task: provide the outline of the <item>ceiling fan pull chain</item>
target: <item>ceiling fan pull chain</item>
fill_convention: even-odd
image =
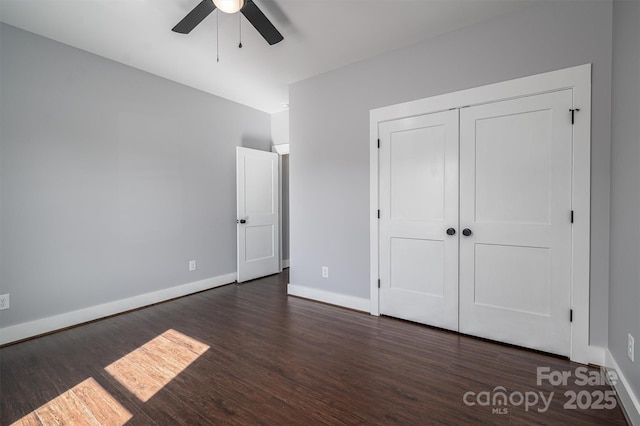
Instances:
[[[242,17],[241,13],[238,13],[239,19],[239,46],[237,47],[241,48],[243,47],[242,42],[242,27],[241,23],[242,21]]]
[[[219,62],[219,18],[218,20],[219,14],[217,10],[216,11],[216,48],[217,62]]]

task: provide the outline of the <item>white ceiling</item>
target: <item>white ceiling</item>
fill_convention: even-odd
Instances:
[[[271,113],[280,111],[288,101],[288,85],[321,73],[487,19],[528,6],[532,0],[254,0],[284,36],[284,41],[270,47],[245,18],[241,20],[243,49],[238,48],[240,15],[218,14],[220,62],[216,62],[216,11],[210,15],[187,36],[170,31],[201,0],[0,0],[0,21],[189,86]]]

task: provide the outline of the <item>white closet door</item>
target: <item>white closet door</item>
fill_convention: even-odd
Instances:
[[[380,310],[383,314],[453,330],[458,327],[458,112],[456,110],[380,123],[379,134],[381,139],[380,156],[380,280]],[[455,229],[456,235],[447,235],[447,228]]]
[[[460,237],[460,332],[567,356],[570,352],[571,212],[572,130],[569,111],[572,106],[572,90],[555,92],[460,109],[460,229],[470,229],[472,235]]]

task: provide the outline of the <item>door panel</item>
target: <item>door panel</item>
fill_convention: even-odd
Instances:
[[[381,139],[380,162],[380,309],[383,314],[454,330],[458,329],[458,270],[457,266],[458,250],[458,237],[445,234],[449,227],[457,228],[458,212],[458,117],[457,110],[381,123],[379,131]]]
[[[570,222],[571,196],[572,128],[567,116],[572,104],[572,90],[566,90],[461,109],[460,117],[460,228],[470,228],[472,234],[460,239],[460,332],[564,355],[570,353],[570,336],[571,226]]]
[[[261,154],[253,153],[244,155],[244,165],[245,171],[244,175],[245,203],[245,209],[246,215],[270,215],[275,211],[274,196],[275,191],[271,179],[274,167],[272,159],[262,155],[262,151],[257,151]]]
[[[238,147],[237,152],[237,213],[238,217],[237,232],[237,281],[242,282],[279,272],[278,201],[278,155],[274,153]]]
[[[442,241],[437,241],[402,238],[391,238],[391,276],[390,287],[394,289],[417,292],[437,297],[444,297],[444,245]]]
[[[498,308],[531,314],[546,316],[550,314],[551,291],[550,256],[549,249],[545,248],[522,247],[501,245],[475,244],[475,290],[474,301],[476,305]]]
[[[255,261],[275,256],[274,255],[274,227],[270,225],[257,226],[253,225],[245,227],[245,261]]]
[[[475,129],[475,173],[476,196],[475,217],[478,222],[540,224],[549,224],[549,188],[551,176],[551,156],[552,136],[550,127],[551,119],[551,110],[542,110],[477,119]],[[463,114],[467,116],[466,110]]]
[[[390,172],[391,196],[390,203],[392,219],[397,220],[432,221],[442,221],[444,216],[444,199],[445,185],[444,181],[445,151],[444,125],[393,132],[390,141]]]

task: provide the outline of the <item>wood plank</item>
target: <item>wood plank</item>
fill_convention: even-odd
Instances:
[[[172,342],[182,346],[188,349],[198,355],[201,355],[209,349],[209,346],[175,330],[171,329],[160,335],[164,338]]]
[[[135,366],[130,363],[125,357],[106,367],[105,370],[109,373],[128,390],[143,402],[147,401],[157,392],[162,388],[161,384],[154,380]]]
[[[127,410],[111,395],[107,392],[91,377],[76,386],[71,390],[79,400],[82,401],[89,411],[102,426],[119,426],[123,425],[132,418],[132,414]]]
[[[125,357],[126,360],[142,373],[149,377],[159,385],[159,389],[163,387],[173,379],[179,371],[176,373],[175,368],[173,371],[166,368],[167,363],[167,359],[159,359],[159,360],[152,358],[147,350],[143,347],[132,352]]]
[[[44,425],[56,425],[101,426],[89,411],[85,405],[70,391],[62,394],[45,405],[35,410],[37,416]]]
[[[165,338],[162,335],[153,341],[153,348],[156,349],[165,351],[173,361],[180,365],[186,366],[190,364],[199,357],[200,354],[196,353],[187,347],[173,341]]]
[[[17,421],[11,424],[11,426],[43,426],[43,425],[38,418],[34,412],[31,412]]]

